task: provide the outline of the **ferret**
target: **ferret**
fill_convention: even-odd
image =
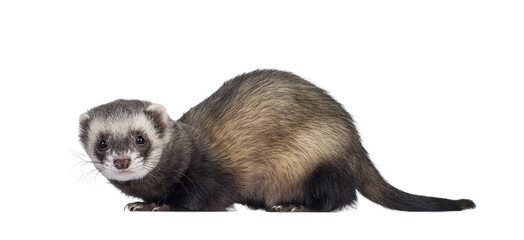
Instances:
[[[320,211],[336,211],[352,205],[357,201],[357,191],[370,200],[386,208],[405,211],[456,211],[475,208],[474,202],[467,199],[454,200],[410,194],[393,187],[383,178],[370,160],[351,117],[341,105],[320,88],[292,73],[276,70],[258,70],[235,77],[224,83],[216,92],[184,114],[178,121],[172,120],[163,106],[146,101],[134,100],[117,100],[91,109],[80,116],[80,142],[96,168],[112,184],[125,194],[144,200],[126,205],[126,209],[133,211],[228,211],[236,202],[250,208],[276,212]]]

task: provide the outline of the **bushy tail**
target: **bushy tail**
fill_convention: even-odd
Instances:
[[[372,201],[381,205],[387,208],[404,211],[458,211],[475,208],[476,204],[472,201],[467,199],[454,200],[416,195],[404,192],[394,187],[385,181],[377,170],[367,156],[359,162],[361,163],[360,170],[357,174],[358,190],[361,194]]]

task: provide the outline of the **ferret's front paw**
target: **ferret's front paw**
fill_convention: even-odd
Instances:
[[[138,202],[133,202],[135,203],[130,203],[125,206],[125,210],[126,209],[130,211],[152,211],[153,207],[154,207],[152,203]]]
[[[273,212],[308,212],[309,210],[309,209],[302,205],[298,205],[291,204],[287,205],[276,205],[267,210]]]
[[[135,202],[134,203],[130,203],[126,205],[125,209],[129,210],[130,211],[170,211],[170,209],[171,209],[169,205],[165,204],[160,205],[155,203]]]

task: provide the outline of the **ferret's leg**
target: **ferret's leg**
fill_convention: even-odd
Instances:
[[[347,167],[342,164],[336,165],[326,164],[320,166],[315,170],[306,183],[305,200],[304,206],[313,211],[319,211],[321,212],[339,210],[354,203],[357,199],[356,190],[356,184],[355,179],[347,168]]]

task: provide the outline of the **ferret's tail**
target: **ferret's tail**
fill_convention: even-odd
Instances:
[[[364,196],[372,201],[381,205],[387,208],[404,211],[458,211],[475,208],[476,206],[474,202],[467,199],[453,200],[441,198],[423,196],[407,193],[396,188],[386,182],[366,155],[360,162],[361,165],[357,177],[358,184],[357,187],[359,192]]]

